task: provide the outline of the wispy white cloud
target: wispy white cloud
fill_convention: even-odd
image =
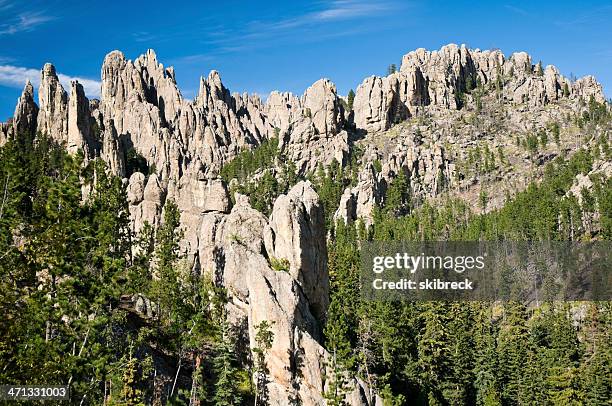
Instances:
[[[7,10],[12,8],[14,4],[8,0],[0,0],[0,11],[2,11]]]
[[[313,19],[320,21],[329,21],[368,16],[388,11],[391,9],[391,5],[387,3],[381,2],[376,3],[372,2],[367,2],[352,0],[336,0],[331,3],[330,7],[321,11],[316,12],[312,15]]]
[[[136,32],[132,33],[132,38],[137,42],[150,42],[159,38],[158,35],[151,33],[147,31],[138,31],[140,32]]]
[[[268,27],[268,30],[286,30],[305,26],[321,24],[342,20],[346,20],[366,17],[371,18],[389,11],[392,9],[392,4],[385,2],[375,2],[359,0],[336,0],[331,2],[324,8],[294,17],[274,22],[268,22],[260,25]]]
[[[593,9],[589,9],[585,11],[576,13],[574,18],[570,19],[556,21],[555,24],[560,27],[578,29],[583,29],[583,26],[588,25],[595,26],[601,24],[608,24],[612,13],[612,5],[606,5]]]
[[[504,7],[505,8],[515,13],[523,16],[526,17],[530,16],[530,13],[527,11],[521,8],[511,5],[506,4]]]
[[[214,52],[219,53],[231,53],[265,47],[280,41],[303,42],[310,42],[316,39],[321,40],[331,37],[351,35],[370,30],[371,25],[361,23],[366,20],[370,20],[387,15],[391,12],[406,7],[409,3],[400,3],[394,0],[385,0],[374,2],[367,0],[335,0],[330,2],[319,3],[318,7],[300,15],[274,20],[255,20],[244,23],[240,29],[213,35],[207,35],[203,42],[216,48]],[[362,20],[357,26],[348,30],[340,25],[342,21]]]
[[[27,11],[21,13],[5,22],[0,25],[0,35],[12,35],[21,32],[28,32],[41,25],[47,22],[54,20],[55,16],[48,15],[40,11]]]
[[[199,64],[211,61],[215,59],[215,55],[211,54],[190,54],[192,55],[187,55],[174,58],[169,60],[169,63],[173,65],[182,64]]]
[[[17,88],[22,88],[28,79],[36,88],[39,86],[41,74],[40,70],[28,68],[9,65],[0,65],[0,85]],[[63,86],[66,91],[70,91],[70,82],[76,80],[82,85],[87,96],[94,98],[100,97],[101,83],[95,80],[84,78],[71,76],[59,73],[58,77]]]

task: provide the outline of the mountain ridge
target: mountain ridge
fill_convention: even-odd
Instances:
[[[502,186],[518,192],[553,158],[582,149],[575,140],[577,123],[592,102],[608,110],[601,87],[591,75],[571,82],[551,66],[534,65],[527,53],[515,53],[507,59],[500,51],[478,51],[450,44],[437,51],[415,50],[404,56],[400,70],[383,77],[369,76],[357,87],[352,107],[338,95],[334,83],[320,78],[300,96],[273,91],[264,103],[258,96],[230,93],[215,70],[200,79],[199,94],[190,102],[181,96],[172,67],[165,68],[152,49],[132,61],[116,50],[103,58],[101,100],[88,100],[79,82],[72,82],[69,94],[62,86],[52,64],[44,65],[36,104],[32,84],[26,84],[12,122],[1,125],[0,143],[24,133],[46,133],[73,154],[82,153],[85,163],[101,157],[112,174],[122,178],[127,191],[132,232],[139,235],[147,223],[158,228],[169,201],[176,202],[184,235],[180,243],[190,271],[216,279],[229,291],[228,319],[244,330],[250,349],[256,346],[257,327],[265,320],[275,324],[275,335],[267,360],[270,366],[269,392],[272,403],[287,404],[296,397],[306,404],[321,404],[329,385],[331,355],[323,346],[323,327],[330,302],[326,222],[331,218],[349,223],[361,220],[371,226],[378,207],[389,206],[394,185],[403,180],[397,211],[408,211],[431,198],[465,194],[475,209],[479,200],[488,200],[479,208],[483,213],[503,205]],[[254,209],[250,197],[240,193],[238,182],[221,180],[220,170],[244,151],[253,149],[272,139],[278,140],[278,153],[270,168],[259,168],[247,181],[263,184],[267,172],[278,178],[281,164],[295,164],[295,181],[273,194],[265,204],[270,214]],[[331,203],[323,202],[308,178],[312,174],[348,170],[354,170],[354,179],[339,185],[340,197]],[[382,401],[363,380],[347,376],[347,401],[353,405],[378,405]],[[473,195],[498,191],[497,195],[484,199]],[[83,189],[84,199],[91,190]]]

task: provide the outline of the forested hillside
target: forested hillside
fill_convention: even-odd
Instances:
[[[256,359],[245,364],[237,362],[241,352],[223,315],[224,291],[211,283],[192,277],[180,261],[177,211],[171,204],[166,208],[163,225],[155,231],[148,227],[138,236],[130,234],[125,187],[118,178],[106,175],[104,162],[95,161],[82,168],[79,155],[73,157],[48,138],[23,136],[2,146],[0,173],[4,190],[0,220],[2,224],[2,347],[2,382],[71,384],[74,398],[87,399],[92,403],[127,404],[148,403],[157,396],[179,401],[195,391],[204,404],[236,404],[254,399],[255,390],[247,371],[261,367]],[[533,239],[610,238],[612,191],[608,179],[597,178],[591,197],[582,197],[598,204],[582,208],[567,192],[577,174],[588,174],[597,155],[610,153],[598,143],[593,150],[583,150],[569,159],[550,163],[543,180],[515,196],[499,210],[475,216],[461,200],[449,200],[437,208],[426,204],[401,217],[393,217],[394,203],[378,208],[373,226],[335,224],[328,244],[331,299],[325,330],[325,345],[331,352],[337,373],[326,394],[329,404],[341,403],[345,391],[341,370],[362,376],[392,404],[603,404],[609,399],[611,380],[610,303],[546,303],[536,308],[517,303],[387,303],[359,301],[359,241],[405,239],[414,240]],[[156,378],[175,367],[178,374],[169,395],[156,393]],[[571,218],[577,224],[599,212],[595,235],[581,225],[572,237],[567,228]],[[148,308],[144,318],[136,317],[131,303]],[[316,185],[323,197],[330,185],[324,176]],[[81,185],[93,188],[86,202],[81,203]]]

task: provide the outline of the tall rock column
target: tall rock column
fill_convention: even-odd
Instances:
[[[309,182],[301,182],[296,185],[285,195],[281,195],[275,202],[268,226],[265,231],[265,242],[267,253],[278,261],[286,260],[290,265],[289,273],[299,282],[317,319],[322,321],[329,304],[329,277],[327,267],[327,258],[325,224],[323,209],[318,196]]]
[[[55,68],[52,64],[48,63],[44,65],[41,74],[41,80],[39,88],[39,113],[37,119],[37,130],[48,135],[59,142],[63,142],[67,140],[68,128],[68,110],[67,95],[57,76]]]
[[[320,79],[307,89],[304,95],[303,100],[304,108],[308,109],[314,126],[318,133],[323,134],[329,133],[333,135],[337,133],[341,127],[344,120],[344,113],[338,98],[335,85],[327,79]]]
[[[73,154],[82,149],[86,157],[90,157],[91,130],[89,106],[89,101],[85,95],[83,87],[78,81],[71,81],[71,92],[68,107],[68,126],[67,151]]]
[[[13,121],[13,132],[15,136],[24,133],[34,134],[36,131],[38,113],[39,109],[34,100],[34,93],[32,84],[28,80],[22,94],[18,101],[15,111]]]

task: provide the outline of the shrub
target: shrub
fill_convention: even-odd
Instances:
[[[278,272],[284,271],[285,272],[289,272],[290,268],[290,264],[288,260],[284,258],[280,258],[270,257],[270,264],[272,268],[273,269]]]

